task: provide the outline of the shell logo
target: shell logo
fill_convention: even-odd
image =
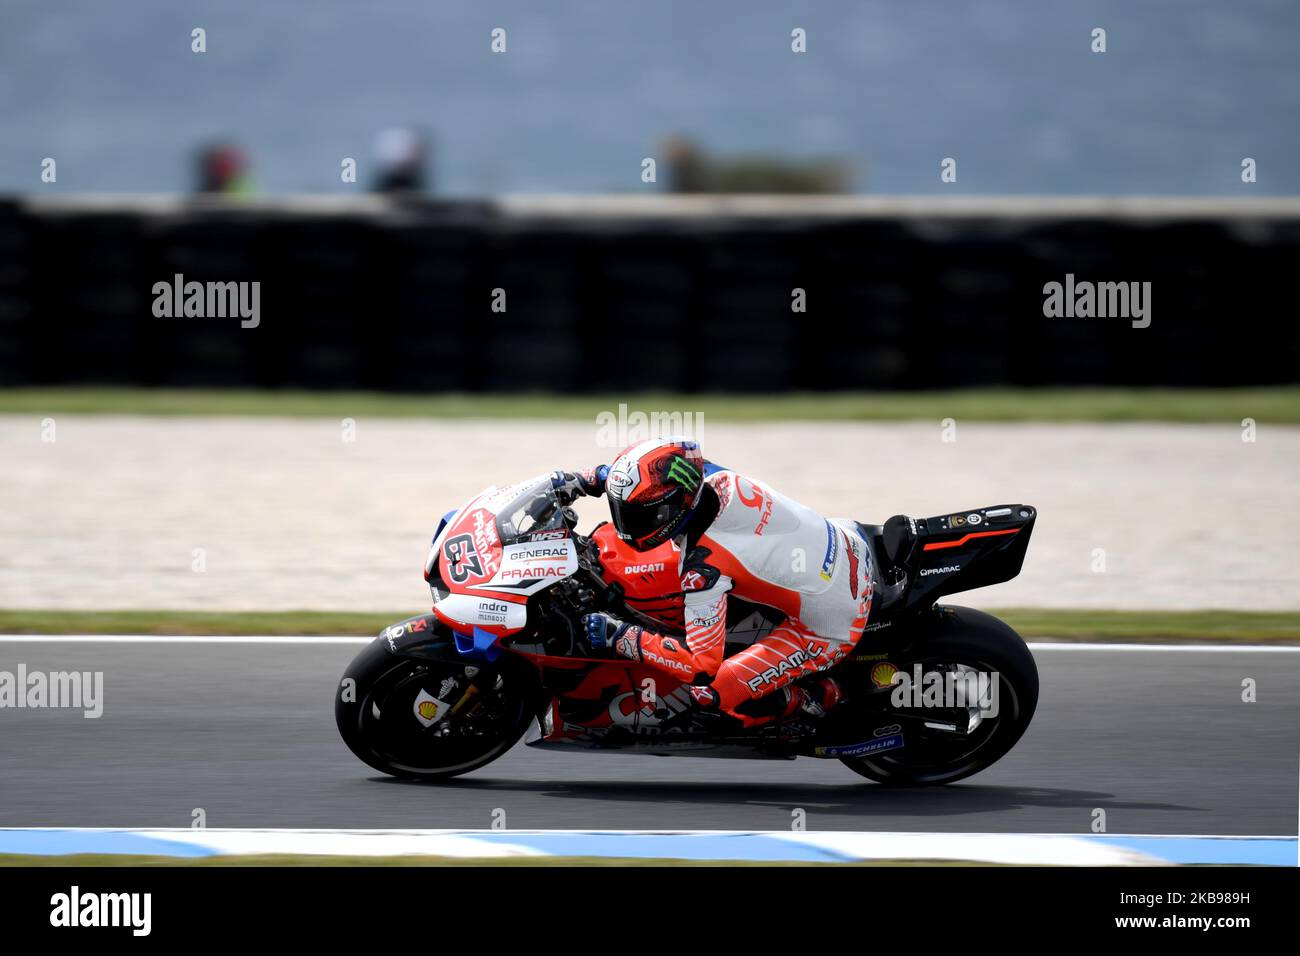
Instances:
[[[870,674],[870,679],[875,686],[882,688],[892,686],[894,677],[898,672],[897,667],[886,661],[879,663],[872,667]]]
[[[427,728],[433,726],[446,710],[445,702],[433,697],[422,687],[414,702],[413,713],[420,724]]]

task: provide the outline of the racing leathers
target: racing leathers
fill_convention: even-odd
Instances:
[[[752,727],[802,710],[816,715],[840,701],[839,686],[825,678],[809,688],[789,686],[796,680],[827,669],[847,655],[863,633],[873,600],[869,551],[855,521],[826,518],[759,481],[724,469],[707,475],[699,504],[673,545],[679,559],[682,637],[605,614],[589,614],[584,620],[592,644],[610,644],[615,653],[692,685],[692,694],[701,709],[720,709]],[[785,616],[777,626],[745,648],[724,660],[729,596],[772,609]]]

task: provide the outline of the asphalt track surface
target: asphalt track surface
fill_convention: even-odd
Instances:
[[[358,646],[337,644],[15,643],[0,639],[0,669],[104,671],[104,715],[91,720],[72,710],[0,709],[0,826],[186,827],[200,807],[209,827],[487,828],[499,807],[509,828],[624,829],[789,829],[794,807],[806,810],[808,829],[1088,833],[1095,808],[1105,809],[1109,833],[1279,835],[1296,833],[1300,734],[1300,653],[1036,650],[1043,685],[1038,713],[1025,739],[996,766],[959,785],[897,792],[864,781],[834,760],[753,761],[540,752],[522,746],[473,774],[439,785],[400,782],[377,774],[350,755],[337,736],[331,710],[336,681]],[[1257,703],[1240,700],[1245,677],[1257,681]]]

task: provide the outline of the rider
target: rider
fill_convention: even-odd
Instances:
[[[664,596],[681,600],[683,638],[605,613],[591,613],[582,618],[589,642],[691,684],[691,693],[701,710],[723,711],[752,727],[802,712],[816,717],[842,701],[842,690],[830,676],[796,687],[793,681],[827,669],[847,655],[862,634],[872,603],[871,557],[854,522],[829,520],[754,479],[706,464],[697,442],[679,437],[641,441],[622,452],[611,465],[584,472],[555,472],[552,481],[563,498],[606,493],[617,537],[640,552],[671,542],[680,564],[680,594]],[[723,660],[729,594],[748,602],[773,608],[785,615],[780,625],[743,650]]]

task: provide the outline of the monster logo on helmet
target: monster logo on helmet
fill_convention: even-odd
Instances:
[[[666,473],[666,478],[679,484],[686,488],[688,492],[693,492],[698,489],[702,476],[699,470],[684,458],[677,456],[672,458]]]

